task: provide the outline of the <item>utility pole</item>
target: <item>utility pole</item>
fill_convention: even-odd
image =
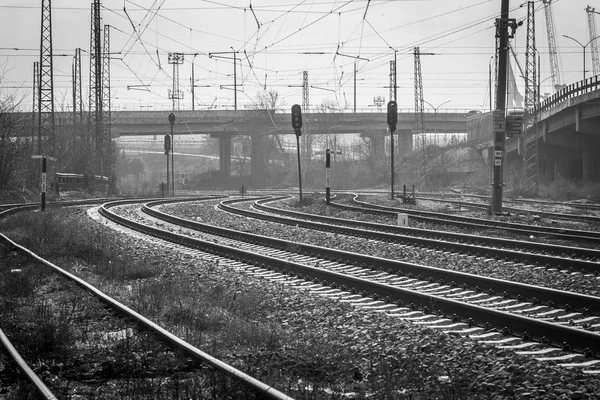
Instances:
[[[358,56],[353,56],[340,53],[336,51],[336,55],[337,55],[345,57],[354,58],[355,59],[354,66],[354,85],[353,83],[354,89],[354,102],[353,111],[356,115],[357,97],[357,64],[358,60],[369,61],[369,59]]]
[[[195,109],[195,78],[194,74],[195,66],[194,62],[195,58],[198,54],[194,53],[192,61],[191,76],[191,84],[192,104],[192,111],[196,110]]]
[[[494,157],[492,190],[490,214],[495,215],[502,212],[503,180],[503,167],[506,136],[505,127],[505,115],[508,51],[508,39],[513,37],[517,26],[516,19],[509,19],[509,0],[502,0],[500,18],[496,19],[496,35],[499,39],[498,58],[498,85],[496,95],[496,108],[493,117],[494,149]],[[509,28],[512,30],[509,35]]]
[[[489,86],[489,102],[490,112],[494,111],[493,110],[493,100],[492,81],[492,71],[491,62],[494,58],[494,56],[491,56],[490,60],[488,63]]]
[[[231,52],[217,52],[209,53],[209,58],[217,58],[224,59],[233,60],[234,64],[233,72],[234,84],[233,82],[234,98],[234,110],[237,111],[237,55],[236,57],[237,52],[230,46],[232,50]],[[229,57],[222,56],[219,54],[233,54],[233,58]],[[221,88],[223,88],[228,85],[221,85]]]
[[[237,111],[237,66],[236,51],[230,46],[233,52],[234,70],[234,84],[233,88],[234,92],[234,111]]]

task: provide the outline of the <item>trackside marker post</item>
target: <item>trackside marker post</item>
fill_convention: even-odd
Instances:
[[[330,166],[331,158],[330,149],[326,149],[326,215],[329,216],[330,214]]]
[[[56,158],[48,156],[44,154],[42,155],[34,155],[30,158],[35,159],[42,159],[41,185],[41,212],[45,211],[46,200],[47,182],[47,160],[56,161]]]

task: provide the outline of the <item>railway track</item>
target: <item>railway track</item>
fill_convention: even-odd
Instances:
[[[435,224],[448,224],[460,227],[466,229],[487,229],[502,230],[520,235],[524,238],[534,235],[542,235],[545,237],[551,237],[574,242],[579,241],[587,243],[591,245],[600,245],[600,232],[596,231],[582,230],[525,224],[514,223],[496,220],[470,217],[447,213],[418,210],[399,207],[392,207],[380,205],[358,200],[359,195],[354,195],[351,203],[358,207],[352,207],[340,202],[332,202],[333,206],[354,211],[360,208],[364,211],[374,213],[380,212],[385,215],[397,215],[397,213],[403,213],[407,214],[416,221],[420,221]]]
[[[100,357],[91,371],[64,373],[77,381],[111,380],[113,389],[120,386],[122,380],[128,394],[137,387],[152,391],[156,395],[171,397],[169,390],[194,392],[197,396],[224,396],[241,399],[253,398],[287,400],[292,399],[281,392],[213,357],[186,342],[74,275],[0,234],[0,245],[5,253],[16,254],[37,266],[28,273],[46,268],[48,273],[43,278],[41,284],[50,285],[49,296],[60,297],[41,301],[40,305],[32,305],[38,312],[43,311],[42,318],[51,319],[51,313],[61,310],[51,310],[53,303],[64,307],[73,306],[69,318],[73,319],[70,325],[80,324],[82,318],[93,316],[103,319],[102,326],[110,325],[116,327],[116,331],[82,333],[80,338],[70,337],[78,342],[76,346],[80,351],[91,349],[92,358]],[[61,363],[47,370],[24,360],[4,332],[0,330],[0,340],[10,357],[35,388],[40,398],[53,399],[58,398],[49,388],[48,381],[54,381],[55,372],[64,368],[75,367],[85,362],[77,359],[78,354],[72,354],[76,361],[62,360],[67,366]],[[77,388],[61,388],[61,398],[72,395]],[[100,325],[94,319],[83,324],[87,327]],[[177,380],[168,385],[164,385],[169,376],[175,376]],[[22,271],[14,268],[10,273],[18,277]],[[129,363],[134,363],[130,376],[126,371]],[[3,212],[0,217],[16,211],[10,209]],[[150,384],[138,384],[143,379],[150,380]],[[15,265],[21,266],[26,262],[19,260]],[[92,302],[85,300],[86,296],[92,297]],[[151,354],[150,359],[146,358],[145,354]],[[114,314],[105,312],[109,308]],[[102,354],[104,350],[106,358],[102,359]]]
[[[534,214],[543,217],[554,219],[572,221],[576,221],[596,224],[600,222],[600,216],[590,215],[586,215],[571,213],[567,214],[536,209],[528,209],[521,207],[511,207],[506,205],[502,207],[503,212],[507,212],[521,214]],[[463,198],[458,200],[451,200],[447,198],[429,197],[425,195],[419,195],[417,199],[451,204],[483,210],[489,210],[489,198],[485,196],[466,195],[458,196]],[[595,205],[588,205],[568,203],[529,201],[515,201],[508,202],[516,205],[525,204],[533,204],[551,206],[568,206],[580,210],[590,210],[597,213],[600,207]],[[464,198],[472,198],[481,200],[479,202],[465,201]]]
[[[592,357],[599,347],[600,334],[591,330],[598,329],[600,299],[594,297],[492,279],[340,251],[220,228],[167,215],[151,208],[152,203],[143,208],[143,212],[170,223],[196,230],[197,234],[170,232],[175,228],[161,229],[124,218],[109,211],[112,205],[106,205],[100,210],[103,215],[137,230],[174,242],[252,265],[262,270],[264,275],[284,280],[284,275],[293,275],[292,281],[301,282],[313,281],[328,287],[325,294],[350,300],[359,293],[377,300],[371,300],[378,307],[403,318],[417,318],[422,323],[460,335],[469,335],[484,342],[513,346],[524,354],[538,355],[540,359],[561,360],[568,366],[574,366],[567,361],[580,361],[586,357]],[[569,307],[559,308],[554,304],[568,304],[582,306],[582,312],[570,312]],[[564,354],[554,357],[540,357],[545,354],[573,350],[581,352]],[[237,201],[227,201],[220,204],[220,208],[233,211],[230,203]],[[596,365],[597,360],[588,360],[586,366]],[[541,343],[547,346],[543,349],[536,349]],[[502,337],[511,334],[521,336]],[[516,341],[520,344],[508,344]]]
[[[599,270],[600,251],[595,249],[552,245],[542,243],[517,241],[508,239],[470,235],[451,232],[445,232],[414,228],[327,217],[321,215],[301,213],[267,206],[258,202],[254,207],[265,212],[261,214],[248,211],[233,211],[253,217],[265,219],[278,219],[277,215],[287,215],[291,220],[279,219],[281,223],[303,226],[328,232],[336,232],[351,236],[358,236],[386,242],[392,242],[451,252],[460,252],[467,255],[474,255],[487,258],[506,259],[528,265],[569,270],[597,274]]]

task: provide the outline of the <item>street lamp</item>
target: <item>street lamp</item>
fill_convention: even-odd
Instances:
[[[585,68],[586,63],[585,50],[587,46],[595,40],[599,38],[600,38],[600,35],[593,38],[584,45],[576,39],[567,35],[562,35],[565,37],[570,39],[574,41],[582,47],[583,51],[583,79],[585,82],[586,76],[586,66]]]
[[[438,146],[439,146],[439,143],[437,135],[437,113],[439,108],[445,104],[449,103],[451,100],[446,101],[440,104],[436,107],[435,107],[429,102],[425,100],[422,100],[434,109],[434,125],[436,125],[435,128],[434,132]]]

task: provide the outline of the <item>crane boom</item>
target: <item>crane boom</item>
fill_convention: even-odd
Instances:
[[[587,12],[589,32],[592,56],[593,72],[594,75],[600,75],[600,51],[598,43],[598,40],[594,40],[598,37],[596,27],[594,14],[598,14],[595,9],[588,5],[585,10]]]
[[[548,42],[550,63],[551,69],[551,73],[553,84],[556,90],[560,89],[563,86],[561,76],[556,42],[554,21],[552,9],[552,0],[542,0],[544,5]]]

